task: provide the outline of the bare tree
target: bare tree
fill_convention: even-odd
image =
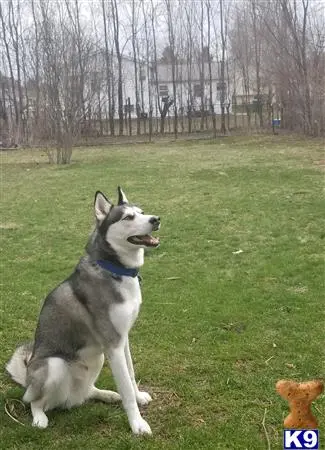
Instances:
[[[152,138],[153,126],[153,98],[151,78],[150,67],[151,69],[151,51],[150,44],[151,40],[150,37],[150,33],[148,21],[148,15],[145,9],[145,4],[144,0],[142,0],[142,13],[144,21],[145,41],[145,51],[146,56],[145,60],[147,71],[146,75],[147,77],[148,94],[149,118],[149,141],[151,142]],[[151,14],[153,11],[151,8]]]
[[[48,120],[44,122],[49,137],[54,138],[56,145],[56,163],[65,164],[70,162],[74,140],[79,136],[81,122],[84,118],[84,106],[80,101],[80,94],[86,71],[82,75],[78,56],[76,31],[71,24],[70,17],[66,13],[62,4],[57,4],[41,2],[41,54],[42,74],[44,85],[42,107]],[[91,59],[91,49],[89,46],[86,53],[84,45],[84,69]],[[53,15],[52,7],[58,7],[58,16]],[[93,94],[90,89],[88,95],[87,104]],[[53,158],[51,152],[49,158]]]
[[[288,1],[281,0],[277,2],[258,2],[258,13],[257,17],[263,29],[263,33],[259,33],[259,38],[265,50],[261,54],[261,72],[272,84],[272,98],[275,106],[278,102],[282,117],[282,126],[292,129],[303,129],[306,134],[314,133],[314,122],[320,123],[322,114],[319,107],[317,116],[313,117],[313,105],[318,102],[319,94],[318,83],[314,84],[315,76],[320,81],[322,77],[318,77],[320,66],[313,66],[314,56],[319,54],[316,42],[320,43],[320,48],[323,48],[325,27],[324,18],[324,7],[317,1],[302,0]],[[314,42],[318,22],[320,25],[320,33]],[[316,15],[318,20],[314,21]]]
[[[220,98],[221,114],[221,133],[226,134],[225,115],[225,99],[226,101],[225,92],[225,57],[226,47],[225,28],[224,13],[224,9],[223,0],[219,0],[220,10],[220,24],[221,46],[221,59],[220,66],[221,64],[220,72],[221,94]]]
[[[193,67],[194,38],[195,30],[194,32],[195,22],[195,12],[193,8],[191,3],[187,2],[184,5],[186,18],[185,22],[186,38],[186,65],[187,87],[187,106],[188,128],[188,132],[191,133],[192,131],[192,124],[193,102],[194,104],[193,95],[192,79]]]
[[[33,57],[34,61],[34,74],[33,72],[34,77],[35,99],[35,116],[34,118],[35,122],[34,127],[37,131],[39,125],[40,107],[40,52],[39,54],[40,44],[39,21],[38,22],[36,9],[35,0],[31,0],[31,5],[33,21],[34,33],[34,44],[32,50]]]
[[[118,9],[117,0],[111,0],[112,16],[113,21],[114,37],[115,48],[118,66],[118,104],[119,126],[119,135],[123,135],[123,124],[124,124],[123,120],[124,116],[123,107],[123,85],[122,62],[122,56],[120,48],[120,33],[119,31],[120,25]]]
[[[137,35],[138,31],[137,28],[138,24],[138,20],[137,16],[139,11],[136,11],[136,5],[135,0],[132,0],[132,22],[131,20],[132,28],[132,44],[133,54],[134,74],[136,107],[137,125],[137,135],[140,135],[140,128],[141,122],[140,124],[141,113],[139,93],[139,86],[138,56]]]
[[[170,107],[174,102],[168,98],[163,99],[166,101],[161,101],[160,96],[159,88],[158,69],[157,43],[156,38],[156,25],[155,8],[153,0],[151,0],[151,25],[153,48],[153,53],[152,64],[153,68],[152,73],[153,82],[155,86],[156,102],[156,108],[157,106],[161,117],[160,124],[160,133],[163,134],[165,126],[165,119],[167,115],[168,111]]]
[[[210,109],[210,113],[212,114],[213,134],[214,139],[216,136],[216,119],[214,107],[213,94],[212,68],[212,58],[210,53],[211,37],[211,12],[212,14],[210,0],[206,0],[206,4],[207,24],[207,48],[208,60],[209,82],[209,93]]]
[[[253,27],[253,36],[255,56],[255,62],[256,84],[256,97],[257,111],[259,118],[260,126],[263,126],[263,103],[261,85],[260,65],[261,55],[261,46],[262,38],[261,40],[258,32],[257,1],[255,0],[251,0],[252,21]]]
[[[106,82],[107,89],[108,111],[109,116],[110,132],[113,137],[115,133],[114,124],[114,114],[115,110],[113,90],[113,84],[112,63],[112,59],[110,56],[112,52],[109,47],[108,24],[108,16],[106,8],[106,4],[105,0],[102,0],[101,4],[102,8],[103,23],[104,27],[105,55]]]
[[[292,6],[283,0],[280,1],[284,19],[291,33],[293,39],[295,56],[296,61],[303,87],[303,118],[305,130],[308,134],[311,134],[312,128],[311,103],[310,98],[309,75],[307,59],[307,25],[309,4],[309,0],[302,0],[301,3],[303,13],[302,15],[301,24],[299,24],[297,6],[295,1]]]
[[[174,117],[174,134],[176,139],[178,135],[178,118],[177,101],[176,78],[177,55],[176,54],[176,42],[174,25],[175,19],[174,15],[175,13],[172,8],[171,0],[165,0],[166,2],[168,31],[169,45],[171,52],[171,69],[172,75],[173,95]]]
[[[238,78],[234,72],[234,79],[236,95],[238,94],[237,90],[239,89],[242,93],[240,100],[240,104],[238,104],[235,98],[236,103],[235,108],[240,110],[244,121],[244,112],[246,112],[249,127],[250,127],[251,111],[250,103],[251,81],[251,69],[253,62],[253,52],[252,48],[251,35],[249,31],[249,16],[247,12],[247,5],[241,6],[236,8],[234,24],[231,35],[231,49],[235,64],[235,70],[238,69],[240,75]]]
[[[0,1],[0,18],[2,26],[2,34],[6,57],[9,69],[10,80],[11,90],[11,96],[13,104],[15,117],[15,127],[16,125],[15,136],[16,136],[15,141],[16,141],[19,134],[20,122],[20,112],[19,103],[17,98],[16,83],[14,73],[14,68],[11,51],[10,50],[10,44],[8,26],[11,20],[7,9],[7,14],[5,17],[5,12],[2,6],[2,4]]]
[[[85,62],[83,56],[85,52],[83,46],[87,43],[81,29],[80,16],[80,4],[78,0],[74,0],[74,9],[71,3],[67,0],[65,0],[66,7],[73,30],[76,46],[79,69],[80,82],[79,85],[79,97],[80,107],[83,113],[83,120],[86,121],[86,108],[84,96],[85,84]]]
[[[21,128],[22,123],[23,107],[24,109],[23,101],[23,97],[22,74],[21,76],[22,68],[20,50],[21,50],[19,32],[18,27],[18,23],[20,15],[20,0],[16,4],[17,12],[17,16],[12,0],[9,0],[9,28],[11,37],[11,41],[14,53],[17,76],[18,105],[19,121],[18,133],[17,140],[21,140],[21,134],[23,131]]]
[[[200,45],[199,62],[200,84],[200,99],[201,103],[200,107],[201,111],[201,117],[200,128],[202,132],[204,128],[204,119],[206,114],[205,107],[205,66],[206,62],[210,59],[210,55],[206,53],[206,49],[204,36],[205,22],[205,16],[204,12],[205,10],[204,6],[205,6],[203,1],[201,1],[201,9],[199,29],[200,29]]]

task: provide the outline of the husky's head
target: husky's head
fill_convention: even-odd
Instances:
[[[107,250],[111,249],[114,253],[117,259],[123,264],[129,266],[138,266],[143,264],[143,253],[145,248],[153,248],[159,246],[159,239],[151,235],[152,231],[157,231],[160,227],[160,218],[157,216],[144,214],[141,208],[129,203],[122,189],[118,186],[118,201],[117,205],[113,205],[111,201],[100,191],[96,191],[94,206],[96,221],[96,234],[104,246]]]

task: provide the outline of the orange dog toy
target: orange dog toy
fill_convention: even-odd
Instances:
[[[290,380],[281,380],[276,383],[276,390],[280,395],[280,396],[288,401],[290,409],[290,414],[284,419],[284,428],[303,429],[316,429],[318,425],[317,421],[311,410],[311,404],[323,391],[323,382],[316,380],[300,383]]]

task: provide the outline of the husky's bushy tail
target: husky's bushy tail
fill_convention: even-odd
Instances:
[[[33,348],[33,343],[29,342],[21,345],[16,349],[13,355],[7,364],[6,369],[14,381],[26,388],[27,365],[31,357]]]

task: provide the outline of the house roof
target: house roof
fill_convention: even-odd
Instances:
[[[200,63],[193,62],[191,67],[187,64],[182,63],[178,64],[176,62],[176,82],[200,82],[202,68]],[[160,62],[157,64],[158,82],[161,83],[170,83],[173,81],[172,74],[172,63]],[[212,60],[211,66],[212,80],[216,81],[220,78],[219,73],[219,63]],[[209,64],[204,62],[203,71],[204,81],[209,83]]]

